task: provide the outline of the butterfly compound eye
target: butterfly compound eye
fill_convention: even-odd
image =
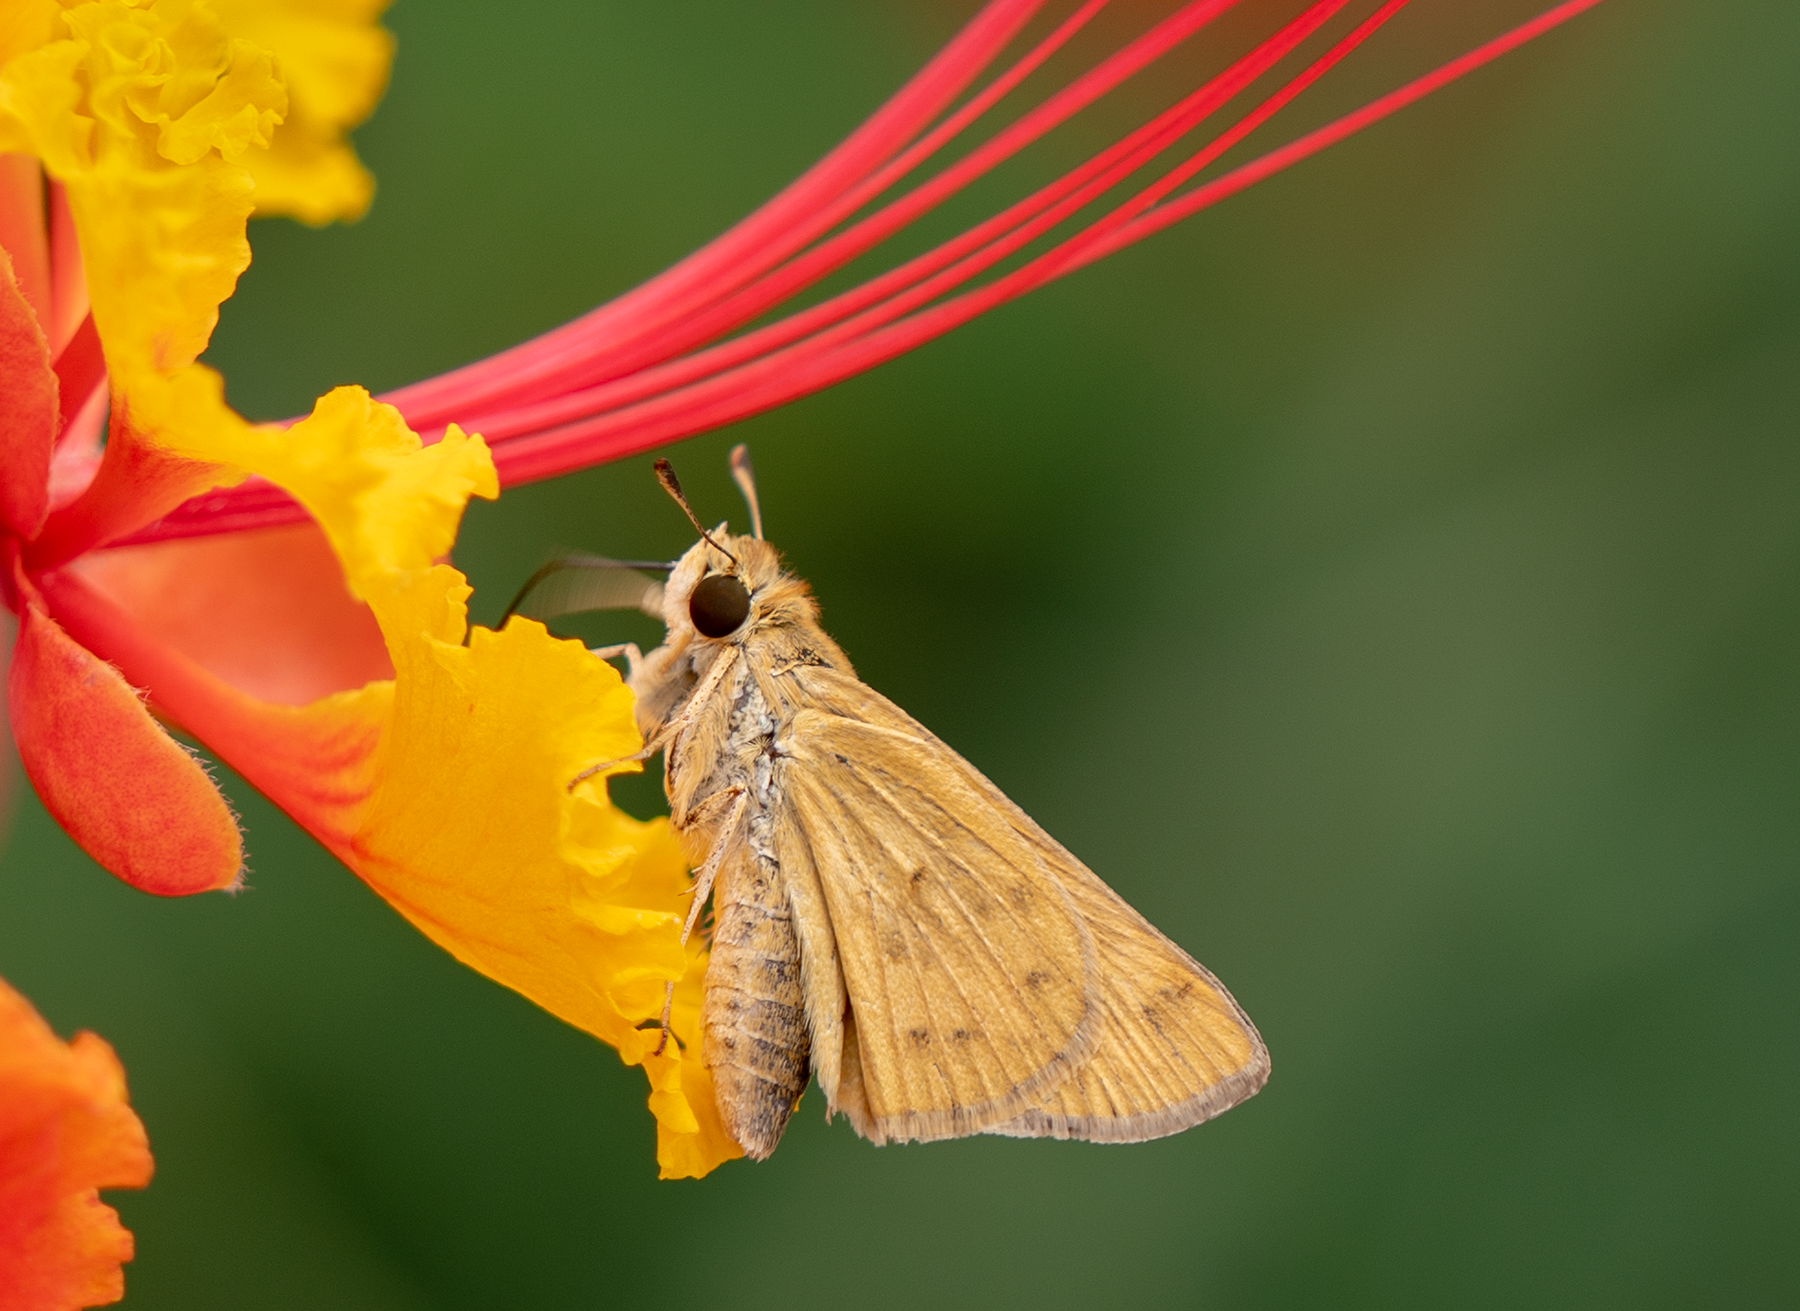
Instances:
[[[748,616],[750,605],[749,593],[737,578],[726,575],[715,575],[704,579],[694,587],[689,604],[690,618],[697,631],[709,638],[722,638],[737,630]]]

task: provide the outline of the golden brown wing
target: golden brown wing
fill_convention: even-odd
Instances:
[[[1010,1122],[1055,1092],[1093,1052],[1099,1009],[1092,936],[1032,841],[983,800],[941,746],[898,729],[810,709],[797,712],[782,737],[775,841],[806,963],[805,987],[819,1079],[831,1105],[875,1141],[961,1137]],[[834,953],[842,983],[829,977]]]
[[[777,842],[809,968],[808,1001],[819,1078],[830,1102],[874,1141],[977,1133],[1135,1141],[1171,1134],[1220,1113],[1260,1089],[1270,1068],[1266,1049],[1243,1011],[1213,976],[1149,924],[972,767],[896,707],[854,679],[828,670],[805,670],[806,692],[785,745]]]
[[[1178,1132],[1224,1112],[1258,1091],[1268,1079],[1269,1055],[1253,1024],[1216,977],[1159,932],[1090,871],[1039,830],[1039,838],[1095,939],[1102,1019],[1097,1050],[1072,1079],[1023,1116],[988,1132],[1023,1137],[1054,1137],[1116,1142],[1142,1141]],[[1032,822],[995,790],[992,794],[1026,824]]]

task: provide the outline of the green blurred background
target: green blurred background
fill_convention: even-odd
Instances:
[[[128,1307],[203,1309],[909,1306],[1504,1307],[1793,1306],[1800,1297],[1800,804],[1800,9],[1788,0],[1616,0],[1518,56],[1246,196],[846,386],[672,452],[704,515],[740,515],[723,463],[733,440],[753,444],[769,523],[865,678],[933,727],[1234,989],[1269,1039],[1276,1072],[1262,1096],[1202,1130],[1134,1148],[988,1140],[873,1150],[808,1100],[774,1160],[659,1184],[642,1077],[606,1049],[441,955],[266,803],[233,782],[251,841],[251,892],[165,904],[133,893],[87,861],[20,788],[0,876],[0,968],[63,1032],[92,1027],[118,1047],[159,1160],[152,1188],[113,1197],[138,1237]],[[391,387],[515,342],[634,284],[725,227],[841,137],[973,9],[947,0],[409,2],[390,14],[401,44],[390,95],[358,141],[381,186],[366,222],[323,232],[267,223],[212,349],[239,407],[260,418],[296,413],[334,383]],[[554,545],[645,557],[676,552],[687,533],[638,460],[515,492],[470,512],[458,552],[483,620]],[[1537,9],[1536,3],[1423,0],[1290,126],[1316,120]],[[1007,191],[1102,140],[1104,121],[1000,180]],[[1216,56],[1199,51],[1143,93],[1153,103]],[[661,804],[649,779],[619,789],[637,814]]]

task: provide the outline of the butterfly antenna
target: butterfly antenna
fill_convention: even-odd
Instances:
[[[654,462],[653,467],[657,478],[664,489],[681,509],[703,539],[735,564],[739,563],[736,557],[713,539],[695,515],[684,495],[678,480],[669,462],[664,458],[659,457]]]
[[[751,515],[753,535],[758,541],[763,539],[763,524],[756,492],[753,469],[746,445],[739,443],[730,451],[730,466],[732,475],[747,503]]]

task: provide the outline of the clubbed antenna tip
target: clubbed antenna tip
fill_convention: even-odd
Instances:
[[[659,456],[654,462],[653,467],[659,483],[680,508],[703,539],[736,565],[737,558],[712,538],[692,510],[684,495],[678,479],[669,461]]]

